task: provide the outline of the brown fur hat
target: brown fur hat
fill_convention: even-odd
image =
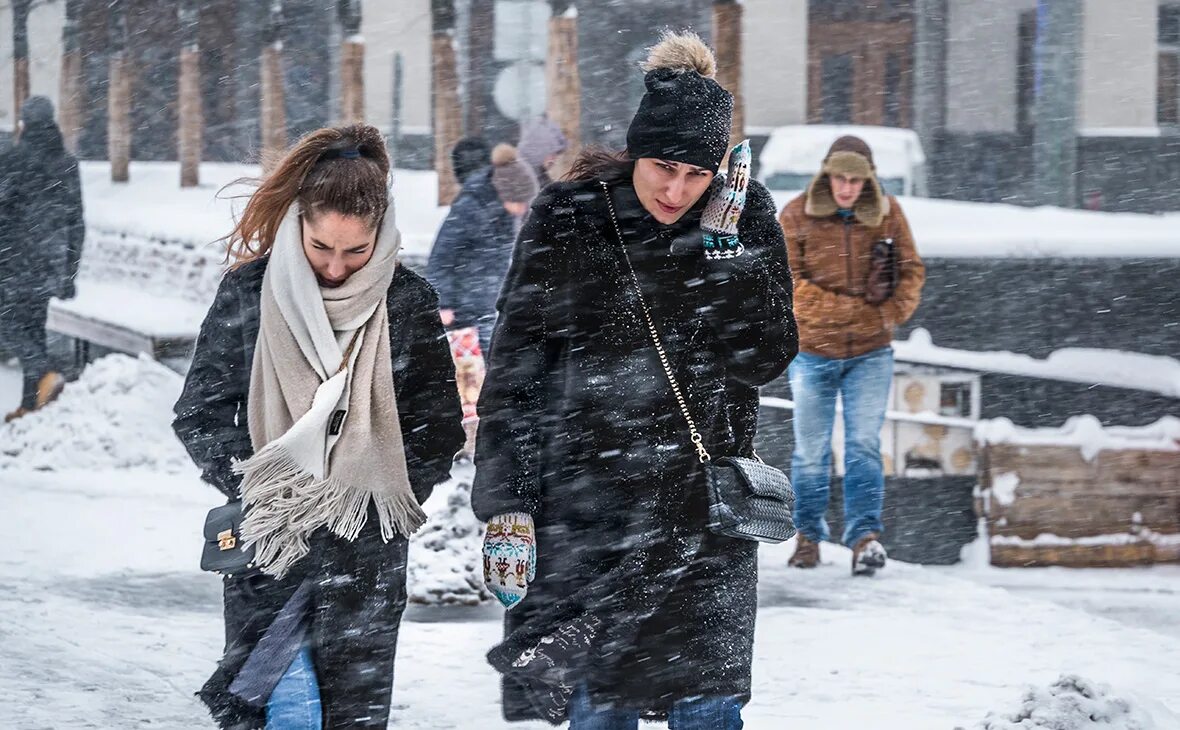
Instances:
[[[836,214],[838,208],[831,188],[830,175],[837,174],[865,178],[866,182],[862,193],[853,206],[856,219],[863,224],[872,228],[878,227],[889,212],[889,200],[883,191],[877,178],[871,150],[866,142],[855,136],[845,135],[836,140],[829,150],[820,171],[810,183],[806,195],[805,214],[814,217],[826,217]]]

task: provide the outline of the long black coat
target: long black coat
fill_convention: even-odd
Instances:
[[[587,683],[593,699],[660,717],[676,700],[697,695],[732,695],[748,700],[756,602],[756,543],[717,536],[706,529],[707,505],[703,472],[641,316],[598,181],[551,184],[536,201],[520,235],[503,292],[488,373],[481,396],[473,507],[482,520],[511,510],[533,513],[537,528],[538,573],[523,601],[505,616],[506,639],[488,657],[501,672],[542,637],[569,620],[594,616],[603,626],[576,680]],[[771,196],[753,182],[739,232],[747,253],[733,261],[704,260],[698,222],[705,198],[676,225],[662,226],[645,213],[628,181],[611,187],[630,258],[638,272],[672,364],[711,456],[751,454],[757,419],[757,388],[782,373],[798,349],[786,252]],[[510,721],[537,717],[510,676],[505,682],[504,713]]]
[[[487,167],[470,175],[438,233],[428,261],[427,278],[438,292],[441,307],[455,311],[454,327],[480,326],[490,331],[496,312],[496,302],[504,277],[508,270],[515,239],[515,219],[503,206],[491,182],[491,168]]]
[[[53,296],[73,297],[73,280],[77,273],[85,231],[80,178],[76,160],[64,150],[60,133],[53,124],[27,126],[16,145],[0,155],[0,323],[15,327],[21,320],[33,318],[43,325],[46,305]]]
[[[282,581],[261,575],[225,579],[226,653],[200,695],[223,728],[263,728],[264,712],[242,702],[227,690],[248,656],[293,592],[309,576],[314,582],[310,636],[321,693],[326,728],[385,727],[388,716],[397,631],[406,600],[407,541],[401,537],[384,544],[373,512],[357,540],[352,544],[322,529],[313,535],[310,552]],[[175,406],[174,430],[210,484],[232,499],[238,495],[240,477],[232,472],[231,463],[253,454],[246,417],[251,366],[258,333],[260,292],[267,260],[263,258],[226,273],[202,328],[181,398]],[[464,441],[453,363],[438,313],[437,299],[429,284],[408,269],[398,266],[388,294],[393,378],[411,486],[419,502],[425,501],[435,485],[447,479],[454,456]]]

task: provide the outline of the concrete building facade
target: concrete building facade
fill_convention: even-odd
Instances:
[[[1047,0],[875,0],[748,0],[744,1],[743,78],[747,131],[757,142],[777,126],[812,122],[883,124],[918,128],[931,161],[930,194],[980,200],[1038,203],[1034,155],[1040,84],[1055,85],[1050,50],[1063,48],[1076,68],[1070,107],[1072,138],[1057,140],[1076,149],[1071,204],[1114,210],[1180,209],[1180,17],[1180,0],[1076,0],[1075,32],[1068,37],[1047,36]],[[470,134],[482,134],[493,141],[514,140],[519,117],[543,106],[546,0],[454,0],[459,20],[455,37],[464,101]],[[619,147],[643,87],[635,66],[661,28],[693,27],[710,38],[711,1],[636,0],[628,3],[579,3],[579,65],[584,93],[582,126],[583,140]],[[393,136],[399,163],[420,168],[431,163],[431,4],[426,0],[364,1],[365,117]],[[202,73],[205,92],[207,159],[246,159],[257,149],[257,67],[263,4],[209,0],[201,5]],[[286,0],[285,69],[290,137],[335,119],[339,96],[337,58],[341,35],[332,2]],[[176,21],[170,3],[127,0],[139,75],[135,97],[151,104],[136,113],[133,155],[138,159],[174,159]],[[88,158],[105,155],[105,1],[82,0],[87,112],[79,151]],[[58,100],[65,0],[35,0],[29,20],[31,91]],[[14,127],[12,3],[1,4],[0,11],[0,136]]]

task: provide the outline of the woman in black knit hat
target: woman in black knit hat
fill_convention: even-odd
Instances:
[[[748,701],[756,603],[756,543],[715,535],[706,527],[707,499],[702,462],[653,343],[642,307],[646,303],[703,444],[712,456],[752,455],[757,415],[757,387],[780,375],[797,351],[785,246],[770,195],[739,167],[726,178],[716,176],[728,148],[733,98],[715,82],[713,54],[694,34],[668,35],[653,49],[645,66],[647,91],[629,130],[627,152],[584,151],[567,179],[543,190],[523,226],[502,292],[481,408],[472,506],[488,524],[484,553],[486,581],[506,607],[505,640],[490,652],[489,660],[504,677],[504,716],[510,720],[571,721],[571,729],[636,727],[640,718],[664,718],[679,730],[741,728],[740,708]],[[719,204],[731,226],[709,226]],[[719,229],[727,249],[716,249]]]

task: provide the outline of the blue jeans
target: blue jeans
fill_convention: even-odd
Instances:
[[[266,730],[320,730],[322,726],[322,715],[319,689],[310,650],[306,645],[300,651],[278,683],[268,701],[266,709]]]
[[[696,697],[676,701],[670,713],[667,727],[671,730],[742,730],[744,724],[741,718],[741,705],[735,697]],[[592,705],[588,692],[583,685],[572,696],[569,708],[570,730],[636,730],[639,726],[639,712],[613,709],[608,707],[597,708]]]
[[[788,371],[795,405],[793,422],[795,445],[792,461],[792,482],[796,491],[795,520],[797,531],[813,541],[828,540],[830,536],[825,516],[829,498],[832,435],[838,393],[842,398],[844,425],[844,521],[843,544],[851,546],[868,533],[882,533],[881,513],[884,494],[884,478],[880,447],[880,432],[884,422],[893,371],[893,352],[890,346],[854,358],[832,359],[801,352],[790,365]]]

